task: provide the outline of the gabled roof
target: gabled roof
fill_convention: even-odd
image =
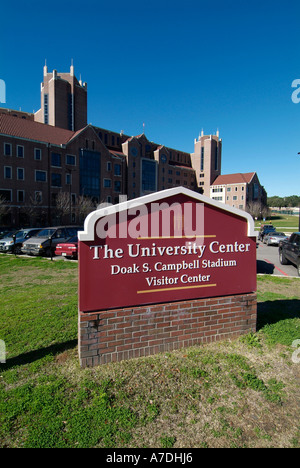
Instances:
[[[141,206],[149,203],[153,203],[178,195],[182,194],[188,197],[204,204],[219,208],[222,211],[231,213],[240,217],[247,221],[247,234],[250,238],[258,236],[254,229],[254,220],[250,214],[242,210],[230,206],[207,197],[184,187],[176,187],[174,188],[168,189],[150,194],[139,198],[123,202],[117,205],[105,205],[105,207],[98,209],[90,213],[85,220],[84,225],[84,231],[80,231],[78,234],[79,240],[83,242],[95,240],[95,223],[101,218],[128,210],[132,208],[136,209]]]
[[[227,185],[236,184],[247,183],[249,184],[252,180],[256,173],[254,172],[250,172],[252,173],[241,173],[231,174],[221,175],[216,178],[212,185]]]
[[[118,158],[121,159],[126,158],[126,155],[124,153],[117,151],[113,150],[109,150],[109,151],[113,156]]]
[[[58,145],[66,145],[70,139],[74,137],[75,133],[71,131],[57,127],[40,123],[30,120],[24,119],[6,114],[0,114],[0,134],[13,137],[36,141]]]

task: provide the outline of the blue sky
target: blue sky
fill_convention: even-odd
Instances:
[[[292,103],[292,82],[300,77],[300,33],[299,29],[300,7],[299,0],[280,1],[276,0],[233,0],[139,1],[65,0],[46,2],[31,0],[24,2],[18,1],[1,4],[0,55],[0,78],[6,82],[6,107],[31,112],[40,109],[40,87],[45,59],[49,70],[68,71],[73,58],[76,76],[88,83],[88,122],[117,132],[122,130],[129,135],[141,134],[145,122],[145,133],[149,140],[184,151],[193,152],[194,142],[203,128],[205,134],[215,134],[218,128],[223,144],[222,174],[256,171],[269,196],[300,195],[300,104]]]

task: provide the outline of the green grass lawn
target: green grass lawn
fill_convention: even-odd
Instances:
[[[40,258],[29,259],[0,255],[1,282],[0,287],[0,339],[5,341],[7,356],[5,364],[0,365],[0,448],[19,448],[117,448],[244,447],[300,447],[299,398],[300,365],[292,361],[292,342],[300,338],[300,282],[296,279],[258,277],[258,332],[235,340],[199,346],[145,358],[130,360],[89,369],[81,369],[79,365],[77,342],[77,264],[63,261],[53,262]]]
[[[255,225],[256,229],[260,228],[261,224],[267,224],[271,223],[276,229],[277,231],[292,232],[299,231],[299,218],[298,216],[286,215],[273,215],[270,220],[268,220],[265,222],[259,221],[255,221]]]

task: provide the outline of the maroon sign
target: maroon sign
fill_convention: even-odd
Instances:
[[[79,234],[79,310],[86,312],[210,297],[248,293],[256,291],[256,240],[252,217],[245,212],[232,208],[183,188],[175,188],[144,197],[134,201],[100,209],[87,217],[85,224],[85,231]]]

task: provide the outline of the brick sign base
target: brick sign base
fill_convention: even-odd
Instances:
[[[79,353],[80,363],[83,368],[96,366],[101,364],[152,355],[159,353],[224,339],[234,338],[243,334],[256,331],[257,305],[257,297],[255,293],[209,298],[162,304],[87,313],[79,313]]]

